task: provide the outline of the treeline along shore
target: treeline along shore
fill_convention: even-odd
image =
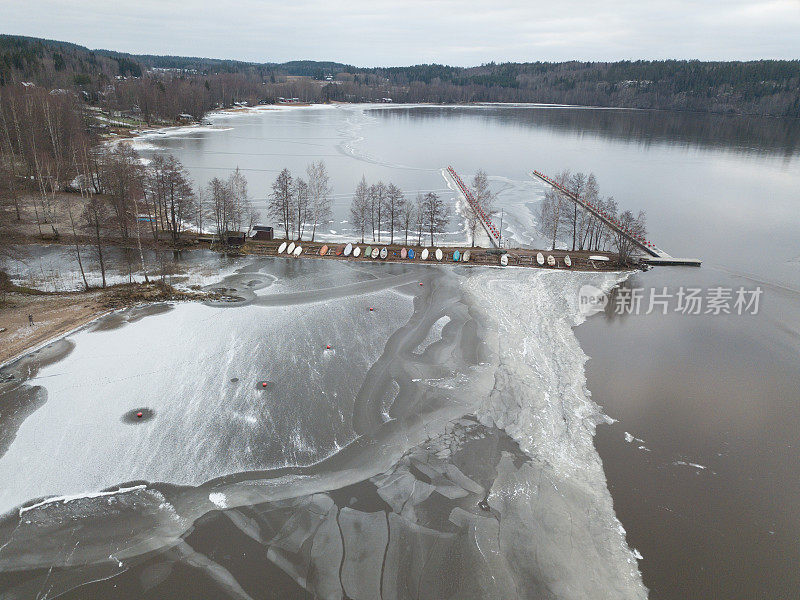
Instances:
[[[139,115],[146,121],[174,120],[185,114],[199,120],[208,110],[233,106],[238,103],[317,102],[363,102],[386,101],[414,103],[528,102],[760,115],[800,118],[800,60],[727,61],[667,60],[659,61],[490,63],[468,68],[429,64],[400,67],[357,67],[337,62],[295,61],[284,63],[258,63],[191,57],[133,55],[107,50],[92,50],[75,44],[20,36],[0,35],[0,87],[25,84],[78,94],[85,102],[111,110]]]

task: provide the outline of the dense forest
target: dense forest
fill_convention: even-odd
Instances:
[[[363,102],[390,98],[395,102],[463,103],[468,102],[534,102],[800,117],[800,60],[767,60],[746,62],[652,61],[533,63],[493,63],[467,68],[432,64],[385,68],[363,68],[332,62],[296,61],[285,63],[258,63],[190,57],[134,55],[105,50],[90,50],[75,44],[2,34],[0,38],[0,87],[27,82],[50,89],[71,90],[88,102],[119,111],[139,110],[149,122],[150,118],[175,119],[181,112],[200,118],[207,110],[240,102],[273,103],[283,96],[305,102]]]

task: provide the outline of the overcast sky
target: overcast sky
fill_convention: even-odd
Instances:
[[[800,58],[800,0],[514,0],[461,1],[457,0],[279,0],[126,0],[0,0],[0,32],[71,41],[85,46],[136,53],[199,56],[266,62],[301,59],[332,60],[363,66],[405,65],[432,62],[456,65],[474,65],[491,61],[663,59],[668,58],[723,59]]]

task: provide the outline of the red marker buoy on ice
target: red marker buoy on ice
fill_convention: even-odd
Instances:
[[[136,416],[138,417],[136,418],[140,418],[144,415],[143,414],[142,412],[137,412]]]
[[[418,284],[421,286],[423,286],[423,283],[421,282]]]
[[[267,382],[262,382],[262,387],[265,388],[267,387]]]
[[[370,313],[371,312],[374,310],[371,306],[369,309]]]
[[[326,349],[329,349],[327,350],[331,349],[331,345],[326,345]]]

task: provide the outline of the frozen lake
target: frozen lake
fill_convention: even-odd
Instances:
[[[581,319],[576,290],[587,281],[610,289],[619,276],[536,271],[272,259],[247,259],[216,286],[241,299],[233,303],[158,305],[114,313],[5,369],[4,403],[14,409],[4,420],[4,453],[0,461],[0,510],[9,511],[0,525],[0,581],[19,597],[44,584],[55,593],[81,594],[76,585],[92,581],[99,595],[108,581],[136,572],[140,580],[123,586],[122,596],[161,593],[176,562],[195,566],[203,579],[180,582],[185,593],[203,592],[203,580],[234,597],[257,597],[237,571],[244,566],[191,539],[200,531],[224,540],[231,525],[239,545],[255,543],[285,597],[302,596],[302,590],[330,598],[418,597],[421,585],[432,597],[522,597],[603,594],[623,598],[643,598],[646,591],[614,511],[592,435],[604,418],[588,395],[583,374],[584,357],[571,330]],[[224,509],[223,521],[205,514]]]
[[[615,315],[612,306],[580,325],[579,291],[585,284],[608,290],[623,278],[575,273],[280,260],[189,258],[188,282],[225,287],[242,300],[224,305],[185,304],[132,310],[113,315],[2,371],[16,379],[0,388],[0,508],[8,512],[0,525],[0,588],[17,597],[35,596],[44,586],[67,597],[207,597],[210,589],[225,597],[419,598],[598,598],[791,597],[800,584],[797,570],[800,490],[797,486],[800,370],[799,124],[780,120],[632,111],[526,107],[387,107],[335,106],[214,116],[214,127],[150,136],[136,143],[146,157],[159,150],[176,153],[199,184],[240,167],[261,202],[281,167],[300,173],[311,160],[325,159],[335,191],[334,222],[323,235],[332,240],[347,238],[349,201],[358,179],[393,181],[410,196],[433,189],[454,203],[440,170],[450,164],[466,179],[483,167],[505,211],[504,236],[524,245],[539,245],[534,218],[545,188],[526,175],[532,168],[551,174],[565,168],[596,172],[602,193],[615,196],[621,207],[647,210],[650,237],[673,254],[703,258],[703,269],[660,268],[628,279],[623,286],[676,293],[679,288],[762,288],[758,315],[679,314],[671,303],[667,314]],[[44,263],[67,284],[68,259],[49,248],[16,268],[22,282]],[[464,227],[456,217],[443,241],[461,241]],[[122,492],[97,493],[122,484]]]

